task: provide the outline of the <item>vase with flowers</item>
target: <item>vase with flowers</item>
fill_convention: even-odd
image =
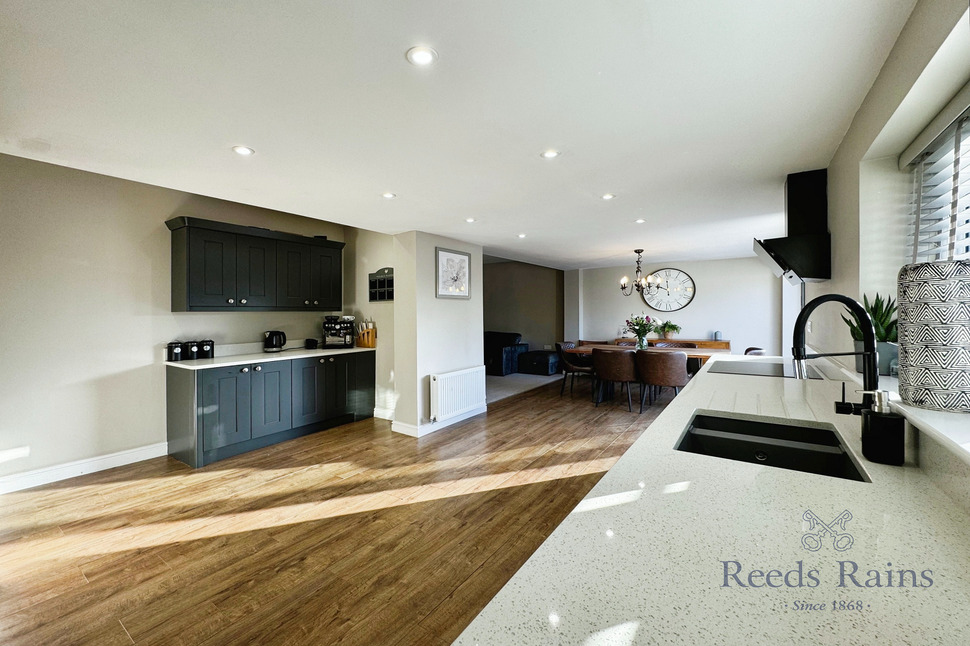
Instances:
[[[651,317],[643,314],[636,316],[631,314],[631,318],[626,321],[626,329],[637,337],[637,349],[645,349],[647,346],[646,336],[655,330],[655,322]]]

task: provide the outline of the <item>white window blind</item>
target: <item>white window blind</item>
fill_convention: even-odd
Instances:
[[[965,113],[918,157],[914,164],[913,173],[914,188],[913,195],[914,229],[912,255],[912,262],[970,259],[970,114]]]

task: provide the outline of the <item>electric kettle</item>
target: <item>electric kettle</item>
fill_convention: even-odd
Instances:
[[[286,342],[286,336],[284,332],[280,331],[266,331],[264,334],[264,352],[281,352]]]

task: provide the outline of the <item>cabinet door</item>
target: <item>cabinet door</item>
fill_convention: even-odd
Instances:
[[[327,357],[326,368],[326,415],[328,419],[352,413],[354,412],[354,397],[356,382],[356,366],[354,354],[341,354]]]
[[[342,281],[341,250],[322,247],[311,247],[311,294],[312,308],[327,311],[340,311],[342,307]]]
[[[188,306],[193,307],[233,307],[236,299],[236,234],[200,229],[189,230],[188,241]]]
[[[275,307],[277,288],[277,244],[275,240],[243,235],[236,235],[236,274],[237,278],[236,291],[236,307]]]
[[[291,361],[292,367],[292,424],[294,428],[323,421],[326,417],[326,358],[312,358],[298,359]]]
[[[251,435],[251,389],[250,368],[246,366],[233,366],[224,368],[204,369],[200,377],[201,393],[199,399],[202,421],[203,449],[207,451],[250,439]]]
[[[254,365],[251,373],[252,413],[252,437],[255,438],[291,429],[292,409],[292,373],[289,361],[276,361]]]
[[[310,245],[286,242],[277,242],[277,296],[276,303],[278,307],[309,309],[311,305],[310,290]]]

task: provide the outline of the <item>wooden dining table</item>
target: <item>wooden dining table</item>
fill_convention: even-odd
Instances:
[[[649,352],[685,352],[688,358],[698,359],[702,366],[712,356],[718,354],[730,354],[730,349],[714,348],[674,348],[648,347]],[[623,346],[610,344],[606,345],[602,344],[591,344],[563,350],[568,354],[591,355],[593,350],[597,348],[610,351],[636,350],[631,346]]]

